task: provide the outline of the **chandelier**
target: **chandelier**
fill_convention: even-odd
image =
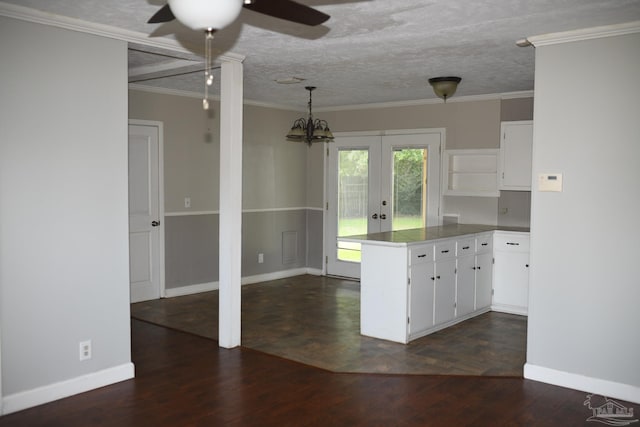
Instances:
[[[308,104],[309,108],[309,114],[308,118],[301,117],[295,121],[291,129],[286,136],[288,140],[297,142],[304,141],[310,146],[314,142],[331,142],[335,139],[329,128],[328,123],[324,120],[317,119],[314,121],[312,113],[312,91],[317,88],[312,86],[308,86],[304,88],[309,91],[309,100]]]

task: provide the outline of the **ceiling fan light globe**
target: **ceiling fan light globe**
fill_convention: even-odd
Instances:
[[[168,0],[169,5],[174,15],[181,23],[194,30],[221,29],[232,23],[239,15],[243,5],[243,0]]]

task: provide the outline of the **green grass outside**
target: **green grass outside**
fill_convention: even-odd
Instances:
[[[339,222],[338,236],[346,236],[363,234],[367,234],[367,222],[366,218],[350,218],[348,219],[341,219]],[[343,242],[338,249],[338,259],[343,261],[360,262],[361,260],[360,244]],[[421,216],[399,216],[393,218],[393,231],[423,227]]]

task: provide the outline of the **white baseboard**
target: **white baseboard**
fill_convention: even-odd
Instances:
[[[3,411],[3,415],[15,412],[57,400],[74,395],[112,384],[134,378],[134,363],[127,363],[115,367],[95,372],[68,380],[5,396],[2,400]]]
[[[508,305],[500,304],[492,304],[491,307],[491,311],[501,312],[503,313],[520,315],[524,316],[528,316],[528,308],[524,307]]]
[[[244,285],[280,279],[292,277],[307,274],[319,276],[322,275],[322,270],[318,269],[304,268],[299,268],[297,269],[285,270],[276,272],[244,277],[241,280],[241,284]],[[219,289],[219,282],[216,281],[179,287],[175,288],[165,289],[165,297],[168,298],[195,294]]]
[[[640,387],[580,375],[526,363],[524,367],[524,378],[573,389],[617,399],[640,404]]]

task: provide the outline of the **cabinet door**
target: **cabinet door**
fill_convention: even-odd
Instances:
[[[437,325],[454,319],[455,315],[455,280],[456,258],[451,258],[436,262],[435,267],[435,274],[433,282],[435,283],[434,318],[434,324]]]
[[[424,263],[411,266],[410,281],[410,285],[409,336],[415,335],[433,326],[434,287],[435,280],[431,280],[434,275],[434,265],[431,261],[430,263]]]
[[[528,274],[529,252],[512,252],[496,251],[494,256],[495,260],[494,269],[494,281],[493,286],[494,290],[493,301],[494,308],[500,311],[504,311],[519,314],[526,314],[528,305]]]
[[[492,298],[492,267],[493,257],[492,253],[484,253],[476,255],[476,308],[477,310],[491,306]]]
[[[456,317],[467,315],[475,310],[475,276],[476,272],[475,267],[475,255],[466,255],[468,256],[459,257],[458,261],[456,283]]]
[[[502,122],[501,129],[500,166],[499,181],[501,190],[510,190],[531,191],[533,125],[531,121],[519,121],[517,122]]]

